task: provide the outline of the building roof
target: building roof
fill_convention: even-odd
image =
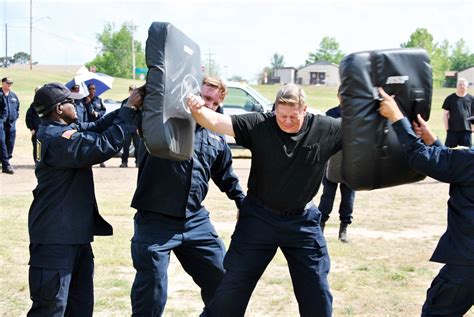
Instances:
[[[447,77],[456,77],[457,71],[445,71],[444,76]]]
[[[472,65],[468,67],[461,70],[457,71],[458,73],[461,72],[468,70],[472,68],[474,68],[474,65]]]
[[[308,64],[301,67],[298,69],[302,69],[311,66],[315,65],[322,66],[333,66],[339,68],[339,65],[326,61],[317,61],[314,63]]]
[[[278,67],[274,68],[274,70],[279,69],[292,69],[297,70],[297,68],[293,67]]]

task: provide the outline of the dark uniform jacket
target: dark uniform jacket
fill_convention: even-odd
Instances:
[[[338,106],[331,108],[330,109],[326,111],[326,115],[335,118],[340,118],[341,116],[341,107],[339,104]]]
[[[126,132],[129,132],[131,134],[135,134],[136,132],[136,127],[137,126],[134,125],[130,126],[130,127],[129,131]],[[127,103],[129,98],[124,99],[121,103],[121,107],[122,107]]]
[[[448,223],[447,230],[442,236],[432,256],[431,261],[460,265],[474,265],[474,148],[467,149],[450,149],[445,147],[438,141],[432,146],[426,146],[414,133],[407,118],[394,123],[393,126],[403,147],[408,154],[410,166],[419,172],[443,182],[450,183],[448,206]]]
[[[175,161],[159,158],[151,155],[146,151],[140,151],[139,167],[137,187],[131,206],[141,211],[149,211],[176,217],[188,217],[199,211],[203,210],[202,202],[206,196],[209,188],[209,179],[211,178],[221,191],[226,193],[228,197],[236,202],[237,208],[245,196],[238,182],[238,178],[233,171],[231,152],[223,136],[197,126],[195,133],[194,151],[191,159],[183,161]]]
[[[78,123],[86,122],[90,122],[90,120],[89,120],[91,115],[90,112],[90,106],[89,108],[85,106],[84,101],[81,99],[77,100],[75,100],[75,107],[78,119],[77,120]]]
[[[125,131],[132,122],[135,111],[130,108],[122,108],[120,112],[116,111],[93,123],[65,125],[57,122],[47,121],[41,123],[37,136],[40,146],[39,151],[40,159],[35,171],[39,183],[33,192],[34,199],[29,212],[28,224],[31,243],[58,244],[79,244],[88,243],[93,240],[93,235],[112,235],[112,228],[99,214],[94,191],[93,173],[91,167],[110,158],[121,149]],[[61,135],[68,130],[78,130],[68,138]]]
[[[10,125],[12,132],[15,128],[15,123],[19,116],[19,112],[20,104],[19,100],[16,94],[11,90],[8,95],[4,95],[3,89],[0,89],[0,112],[1,120],[6,123]]]
[[[97,120],[103,116],[105,115],[106,109],[104,104],[103,103],[101,98],[97,96],[94,96],[89,103],[86,102],[87,98],[88,97],[82,98],[82,102],[85,107],[86,108],[89,115],[89,120],[87,121],[91,122]],[[94,111],[98,114],[98,118],[92,117],[92,111]]]
[[[26,113],[25,120],[26,125],[29,130],[35,130],[35,134],[37,133],[41,122],[41,120],[32,104],[28,109]]]

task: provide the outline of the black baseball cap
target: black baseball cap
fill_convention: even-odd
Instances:
[[[34,98],[33,105],[39,116],[41,117],[49,113],[54,109],[57,104],[65,100],[70,97],[71,93],[69,89],[60,83],[49,83],[40,88],[35,94]]]
[[[13,84],[13,82],[11,78],[9,77],[6,77],[2,78],[2,83],[4,83],[4,82],[8,84]]]

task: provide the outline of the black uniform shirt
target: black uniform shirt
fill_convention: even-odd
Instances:
[[[473,97],[469,94],[463,97],[460,97],[453,93],[446,98],[443,104],[442,108],[449,111],[448,131],[453,132],[471,131],[471,124],[465,119],[474,115],[474,104],[472,101]]]
[[[258,199],[265,205],[280,211],[290,211],[302,208],[314,197],[318,190],[322,179],[325,165],[331,156],[341,148],[340,121],[335,119],[318,115],[307,114],[302,129],[296,134],[288,134],[283,132],[276,123],[275,113],[251,113],[246,115],[231,116],[233,127],[236,137],[236,143],[249,149],[252,154],[252,161],[248,184],[248,196]]]

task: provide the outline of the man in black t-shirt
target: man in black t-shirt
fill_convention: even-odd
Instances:
[[[468,147],[472,146],[472,133],[474,129],[471,123],[466,119],[474,115],[474,103],[472,102],[473,96],[467,93],[468,81],[463,78],[458,78],[456,92],[448,96],[445,100],[442,107],[444,109],[443,114],[443,120],[447,133],[445,145],[452,148],[459,145]]]
[[[332,316],[332,298],[327,279],[330,266],[330,262],[325,240],[321,232],[320,223],[321,214],[312,201],[319,188],[326,163],[341,147],[340,124],[336,119],[307,113],[304,90],[293,84],[282,86],[276,97],[275,112],[267,113],[252,113],[235,116],[222,115],[207,110],[201,97],[191,96],[187,101],[197,122],[208,129],[235,137],[236,143],[249,149],[252,154],[252,162],[249,176],[247,197],[242,204],[240,214],[224,264],[226,271],[224,278],[208,308],[204,311],[203,316],[243,316],[252,292],[256,284],[279,247],[287,260],[301,316]]]

